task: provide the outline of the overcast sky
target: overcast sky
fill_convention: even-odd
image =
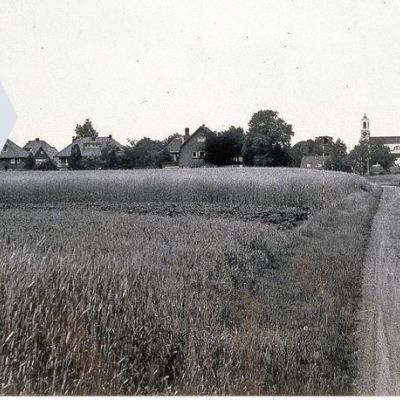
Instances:
[[[39,137],[61,149],[71,141],[76,124],[90,118],[101,135],[111,134],[124,145],[128,138],[150,137],[159,140],[175,132],[182,133],[187,125],[192,131],[203,123],[213,130],[220,130],[236,124],[245,128],[253,113],[261,109],[272,109],[293,126],[295,133],[292,143],[323,134],[342,138],[351,147],[359,140],[362,113],[369,115],[372,135],[400,135],[400,2],[392,0],[345,1],[297,0],[255,1],[193,0],[67,0],[0,0],[0,80],[10,97],[19,118],[10,138],[23,146],[28,139]]]

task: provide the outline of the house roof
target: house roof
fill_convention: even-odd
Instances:
[[[10,140],[8,138],[7,140],[0,152],[0,157],[1,159],[22,158],[26,158],[28,157],[28,153],[16,144]]]
[[[183,136],[180,136],[173,138],[166,146],[169,152],[172,153],[179,153],[181,147],[184,142],[184,140]]]
[[[101,151],[106,148],[112,146],[116,147],[122,151],[123,148],[121,144],[116,141],[116,140],[109,136],[110,137],[98,137],[94,139],[88,137],[76,139],[69,145],[58,153],[55,157],[69,157],[71,154],[71,150],[74,145],[78,145],[80,150],[83,157],[97,157],[101,155]]]
[[[189,141],[198,135],[202,133],[206,135],[212,134],[214,132],[212,131],[204,125],[202,125],[192,134],[190,136],[182,145],[181,148],[185,146]]]
[[[381,136],[379,137],[370,137],[369,142],[371,144],[380,144],[384,145],[389,144],[400,144],[400,136]]]
[[[314,155],[310,155],[308,156],[303,156],[301,161],[301,165],[300,168],[307,168],[308,163],[309,164],[311,168],[321,168],[321,167],[323,163],[323,157],[321,156]]]
[[[28,141],[28,142],[23,148],[24,150],[29,151],[36,157],[41,149],[43,149],[49,158],[53,158],[57,155],[58,151],[55,147],[50,146],[47,142],[43,140],[36,139],[34,140]]]

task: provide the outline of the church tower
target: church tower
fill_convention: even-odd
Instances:
[[[366,113],[364,113],[364,115],[362,119],[361,118],[362,123],[361,134],[360,143],[369,143],[370,136],[369,119],[366,115]]]

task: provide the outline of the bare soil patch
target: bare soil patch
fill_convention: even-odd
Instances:
[[[62,210],[73,209],[107,211],[130,214],[147,215],[159,215],[172,217],[183,216],[198,216],[215,219],[216,218],[249,222],[258,222],[276,225],[282,229],[290,229],[309,219],[313,212],[311,208],[306,206],[300,207],[268,207],[246,204],[242,205],[238,204],[209,203],[203,202],[194,203],[192,202],[181,203],[173,202],[145,202],[123,203],[118,202],[112,203],[98,202],[96,203],[83,203],[65,204],[61,203],[49,204],[39,204],[19,203],[15,204],[7,203],[0,203],[0,209],[13,209],[15,208],[27,210]]]

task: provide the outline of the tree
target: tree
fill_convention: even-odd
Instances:
[[[79,138],[86,138],[84,137],[96,138],[98,137],[98,133],[93,127],[92,122],[88,119],[86,119],[83,125],[81,125],[77,124],[75,129],[76,137]]]
[[[117,150],[115,146],[110,146],[103,149],[102,149],[100,158],[101,160],[101,164],[102,168],[107,169],[114,169],[118,167],[118,163]]]
[[[337,171],[351,172],[351,167],[348,156],[347,151],[347,147],[345,143],[341,139],[337,139],[336,142],[331,142],[326,146],[327,148],[326,154],[327,156],[325,167],[325,169],[329,169]]]
[[[245,139],[242,152],[245,165],[254,166],[287,166],[290,162],[290,156],[289,151],[291,138],[294,134],[291,125],[286,123],[284,120],[278,117],[278,112],[269,110],[260,110],[253,115],[249,123],[249,130]]]
[[[173,159],[167,148],[164,148],[158,153],[155,164],[158,168],[162,168],[164,164],[169,163],[173,161]]]
[[[166,150],[162,142],[145,137],[137,141],[129,141],[130,145],[125,147],[123,155],[120,158],[119,165],[123,168],[161,168],[164,163],[171,162],[172,158],[167,149]]]
[[[35,158],[31,152],[29,152],[28,157],[25,159],[24,164],[24,169],[27,170],[31,170],[35,169],[36,163],[36,162]]]
[[[369,154],[368,145],[363,143],[360,144],[355,146],[354,147],[349,154],[349,162],[353,170],[357,172],[361,175],[365,175],[367,171],[368,167],[368,162]]]
[[[290,150],[292,166],[300,167],[301,161],[304,156],[314,155],[317,156],[325,155],[325,169],[350,172],[351,168],[348,157],[346,144],[340,139],[338,139],[334,142],[329,140],[324,146],[324,148],[321,140],[316,140],[316,141],[309,139],[310,140],[298,142]]]
[[[152,140],[152,139],[144,137],[135,144],[133,153],[135,161],[135,167],[143,168],[156,167],[159,153],[162,149],[162,145],[161,142]]]
[[[220,132],[217,134],[211,134],[206,137],[205,149],[206,153],[206,160],[218,166],[238,164],[238,157],[240,157],[244,141],[244,132],[242,128],[231,126],[228,130]]]
[[[81,165],[82,157],[80,149],[78,144],[74,144],[71,149],[71,154],[69,160],[69,166],[70,166],[72,170],[76,170],[81,169]]]
[[[396,156],[391,153],[390,148],[384,145],[371,145],[370,148],[371,161],[372,159],[373,164],[371,165],[378,164],[388,173],[390,173],[390,169],[394,164],[396,160]]]
[[[349,158],[350,163],[354,170],[361,174],[361,175],[365,175],[368,171],[368,164],[370,168],[372,165],[379,164],[386,172],[390,172],[390,167],[394,165],[396,158],[390,151],[390,148],[384,145],[378,144],[369,146],[368,144],[361,143],[363,144],[356,145],[350,153]]]

